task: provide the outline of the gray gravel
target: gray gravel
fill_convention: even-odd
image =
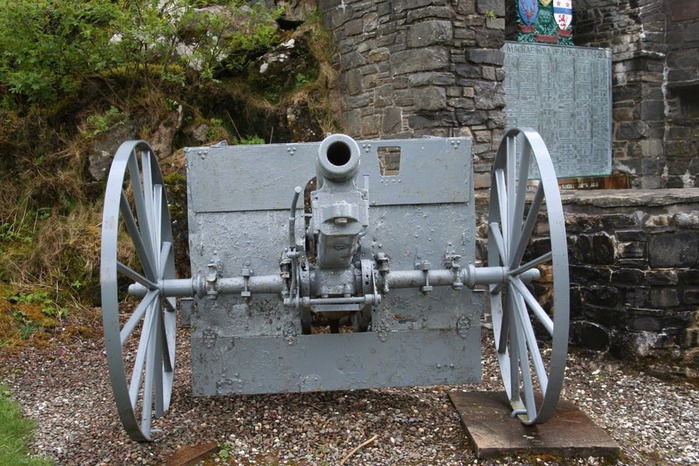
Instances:
[[[591,464],[643,465],[654,464],[699,464],[699,388],[691,383],[661,381],[614,359],[573,350],[570,356],[564,397],[572,401],[618,442],[623,451],[619,461],[590,458],[519,457],[477,461],[446,393],[450,390],[500,390],[500,381],[489,341],[484,342],[483,384],[458,387],[444,386],[402,389],[359,390],[348,392],[195,398],[190,393],[187,335],[182,335],[173,401],[167,416],[154,424],[164,432],[150,445],[131,442],[122,429],[113,404],[102,341],[85,341],[70,347],[56,347],[47,353],[29,348],[20,355],[1,356],[0,380],[12,389],[27,415],[39,424],[31,449],[64,465],[123,464],[161,464],[179,447],[209,441],[226,444],[231,458],[220,463],[248,465],[336,465],[359,445],[377,436],[375,440],[357,451],[346,464],[351,465]]]

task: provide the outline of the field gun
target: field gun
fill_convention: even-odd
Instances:
[[[168,409],[173,384],[177,323],[191,325],[192,390],[195,396],[227,395],[473,383],[480,381],[481,325],[484,309],[490,316],[504,386],[515,414],[526,424],[545,422],[554,410],[562,388],[568,341],[569,285],[565,226],[558,184],[548,150],[536,131],[524,128],[507,130],[497,152],[492,172],[487,230],[487,266],[476,264],[476,223],[470,138],[357,141],[343,134],[330,135],[319,143],[231,146],[224,144],[186,149],[189,249],[192,278],[175,278],[173,239],[165,185],[152,149],[143,141],[126,141],[117,152],[109,174],[104,207],[101,266],[103,319],[110,378],[120,417],[129,435],[138,442],[151,439],[153,416],[162,416]]]

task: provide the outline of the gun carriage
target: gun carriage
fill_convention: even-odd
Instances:
[[[172,231],[165,184],[152,149],[143,141],[127,141],[117,151],[109,174],[104,205],[101,262],[102,302],[106,350],[111,383],[122,424],[135,441],[151,440],[151,419],[167,412],[173,387],[178,318],[191,324],[192,391],[197,396],[246,394],[473,383],[480,381],[482,313],[491,314],[497,358],[513,414],[527,424],[544,422],[552,415],[561,390],[567,352],[569,303],[568,264],[564,219],[556,176],[545,143],[533,129],[511,129],[504,136],[493,165],[488,221],[487,266],[476,266],[476,226],[470,138],[356,141],[345,135],[330,135],[319,143],[238,146],[218,145],[186,149],[189,243],[192,278],[175,278]]]

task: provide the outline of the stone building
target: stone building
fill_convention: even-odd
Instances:
[[[575,25],[576,45],[610,47],[613,53],[613,101],[614,133],[613,161],[616,169],[630,172],[634,187],[651,188],[694,187],[699,169],[699,3],[682,0],[646,0],[611,2],[597,0],[576,0]]]
[[[353,137],[372,138],[439,136],[473,136],[477,173],[485,186],[488,181],[489,162],[479,164],[480,157],[489,158],[505,127],[503,80],[504,7],[503,1],[393,0],[320,0],[326,24],[334,33],[338,53],[336,67],[340,73],[335,94],[344,131]]]
[[[506,39],[516,39],[516,32],[506,26],[506,12],[515,6],[502,0],[383,0],[320,0],[326,24],[335,34],[338,52],[336,65],[340,75],[335,94],[344,129],[350,135],[363,138],[418,137],[425,135],[470,135],[475,139],[474,153],[487,159],[505,126],[502,45]],[[575,45],[611,48],[613,60],[613,166],[615,171],[629,174],[633,188],[694,187],[699,164],[699,4],[680,0],[607,2],[600,0],[575,0],[573,22]],[[489,170],[487,164],[475,167],[477,172]]]
[[[573,336],[621,355],[642,356],[658,353],[699,367],[699,256],[699,200],[694,190],[699,164],[699,3],[680,0],[573,0],[574,45],[609,48],[612,52],[612,171],[626,175],[633,190],[589,194],[578,192],[565,195],[571,260]],[[490,163],[506,125],[502,44],[517,37],[510,19],[515,0],[318,0],[326,27],[335,34],[337,79],[332,94],[345,133],[358,138],[403,138],[427,136],[472,136],[476,188],[489,186]],[[666,188],[685,188],[674,193]]]

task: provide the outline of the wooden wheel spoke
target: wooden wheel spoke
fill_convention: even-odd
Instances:
[[[161,226],[162,222],[162,210],[163,192],[162,185],[158,184],[153,187],[153,214],[151,220],[151,230],[154,236],[154,245],[160,245],[158,250],[154,251],[154,253],[157,257],[158,261],[157,268],[161,270],[163,262],[161,262],[162,240],[162,230]]]
[[[145,377],[143,389],[141,409],[141,426],[142,430],[150,431],[153,408],[153,394],[156,377],[161,376],[161,371],[157,364],[159,358],[158,345],[158,338],[156,338],[157,321],[159,317],[159,308],[154,306],[152,316],[148,330],[147,347],[147,356],[145,364]]]
[[[502,314],[500,324],[498,327],[500,332],[496,334],[496,348],[499,354],[504,354],[508,349],[507,347],[511,329],[510,328],[510,322],[511,318],[506,309]]]
[[[160,233],[160,221],[159,212],[160,206],[156,199],[158,194],[152,179],[153,174],[152,169],[152,164],[154,160],[152,153],[148,150],[140,150],[141,160],[141,165],[143,172],[143,197],[145,208],[147,215],[148,228],[150,235],[152,247],[152,252],[155,261],[159,261],[159,255]],[[156,262],[156,269],[160,267]],[[162,196],[162,191],[159,192]]]
[[[143,192],[142,197],[147,215],[145,218],[149,219],[148,226],[150,231],[153,244],[157,244],[153,235],[152,227],[154,219],[154,201],[153,194],[154,196],[152,177],[151,157],[149,151],[145,150],[140,150],[141,162],[141,166],[143,173]]]
[[[517,204],[516,173],[514,168],[517,166],[517,137],[511,136],[506,138],[507,148],[506,156],[508,169],[505,171],[507,207],[507,229],[503,229],[504,232],[505,242],[508,247],[508,253],[512,243],[512,238],[520,227],[517,224],[522,222],[516,218]],[[522,199],[521,203],[525,202]]]
[[[154,344],[153,361],[153,379],[155,403],[155,416],[162,417],[164,413],[164,385],[163,381],[164,361],[163,356],[166,348],[164,344],[165,329],[163,324],[163,320],[161,300],[159,298],[156,308],[157,318],[156,325],[157,331],[153,336]]]
[[[171,348],[169,346],[167,335],[167,331],[165,327],[164,319],[162,317],[160,320],[160,331],[159,333],[161,341],[160,344],[161,349],[160,353],[162,354],[163,370],[166,372],[172,372],[174,368],[174,361],[171,360],[170,353]]]
[[[499,218],[501,225],[502,231],[509,231],[509,222],[508,201],[507,188],[505,180],[505,174],[503,170],[496,170],[494,176],[496,184],[496,192],[499,211]],[[507,243],[503,242],[506,249]],[[506,239],[506,237],[502,239]]]
[[[511,400],[516,400],[520,398],[520,384],[519,361],[521,358],[519,340],[519,336],[514,319],[512,304],[509,294],[506,299],[507,314],[504,316],[508,321],[508,327],[510,331],[507,334],[509,342],[509,374],[510,396]]]
[[[166,269],[165,265],[172,262],[172,257],[171,257],[173,250],[172,246],[172,242],[168,241],[163,242],[160,254],[161,271]],[[164,305],[169,312],[176,312],[175,306],[174,299],[170,298],[166,298],[162,300]]]
[[[522,376],[522,380],[527,418],[528,419],[534,419],[536,416],[537,409],[534,395],[533,382],[528,358],[526,357],[527,353],[525,340],[520,339],[518,340],[520,355],[519,366]]]
[[[141,237],[148,251],[153,252],[152,236],[148,219],[151,214],[146,205],[147,196],[144,194],[138,162],[137,153],[134,149],[128,162],[129,172],[131,182],[130,184],[133,195],[134,204],[136,211],[136,217],[139,221],[139,229],[141,233]]]
[[[511,271],[510,270],[510,275],[515,276],[521,275],[523,273],[544,263],[549,262],[552,258],[552,252],[550,251],[542,255]]]
[[[503,264],[507,262],[507,258],[505,250],[505,246],[502,234],[501,233],[498,224],[494,222],[489,224],[489,238],[493,240],[496,246],[501,260]],[[491,264],[489,265],[493,266],[496,264]]]
[[[161,276],[158,278],[164,278],[162,275],[162,270],[164,270],[164,266],[169,260],[173,250],[172,243],[173,242],[167,241],[161,243],[161,248],[159,252],[159,262],[161,265]]]
[[[131,406],[135,409],[137,405],[138,396],[143,375],[144,366],[148,358],[149,342],[152,333],[153,313],[153,303],[147,309],[144,319],[141,333],[131,376],[131,381],[129,387],[129,394],[131,401]]]
[[[173,298],[167,298],[163,299],[163,304],[167,311],[172,313],[176,312],[176,304],[174,303],[175,299]]]
[[[524,398],[523,402],[524,412],[522,412],[521,406],[517,406],[514,414],[521,415],[526,413],[527,417],[533,419],[536,414],[536,407],[533,389],[533,381],[529,363],[529,355],[526,328],[527,320],[522,319],[520,303],[513,292],[511,298],[513,313],[511,317],[512,321],[513,333],[516,336],[511,343],[512,347],[516,347],[517,359],[512,361],[510,367],[511,374],[517,373],[517,378],[511,375],[512,379],[511,383],[513,394],[516,391],[518,395],[517,399],[521,400],[523,391]],[[515,379],[518,385],[515,387]]]
[[[531,161],[531,147],[525,143],[521,155],[519,162],[519,170],[516,182],[517,184],[517,191],[515,205],[514,217],[518,222],[522,222],[526,200],[527,184]],[[512,232],[521,231],[521,223],[514,228]],[[516,244],[513,239],[512,244]],[[511,173],[515,173],[513,169]]]

